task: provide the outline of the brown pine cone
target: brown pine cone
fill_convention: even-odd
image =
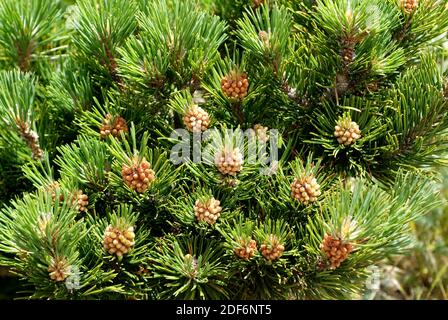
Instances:
[[[123,164],[122,169],[122,176],[123,180],[131,189],[135,190],[140,193],[144,193],[148,188],[151,183],[155,180],[155,172],[151,168],[151,164],[144,159],[143,158],[140,162],[138,157],[134,157],[130,166]]]
[[[249,241],[245,241],[242,239],[238,242],[240,243],[240,247],[234,249],[235,254],[242,259],[247,260],[251,259],[255,254],[256,249],[257,251],[257,246],[256,241],[252,239]]]
[[[348,146],[355,143],[359,139],[361,138],[361,132],[357,123],[350,120],[352,119],[345,117],[347,118],[340,119],[335,127],[334,135],[336,138],[339,144],[344,144],[342,145]]]
[[[327,257],[331,264],[331,268],[334,269],[340,266],[342,262],[346,260],[348,256],[353,250],[353,244],[346,242],[339,238],[334,237],[329,234],[326,234],[320,247],[322,251]]]
[[[104,249],[110,254],[120,257],[126,254],[131,250],[135,243],[135,235],[133,226],[124,229],[110,225],[106,229],[104,234],[103,243]]]
[[[194,106],[189,108],[183,118],[184,124],[187,127],[189,131],[194,132],[199,132],[207,130],[209,125],[210,125],[210,119],[208,114],[205,110],[195,105]]]
[[[237,147],[231,151],[226,148],[220,152],[215,155],[215,163],[218,170],[221,174],[226,175],[236,176],[238,172],[242,171],[243,165],[243,156]]]
[[[225,95],[231,99],[240,100],[244,99],[248,92],[249,82],[246,74],[237,72],[232,72],[221,80],[221,87]]]
[[[222,210],[222,208],[220,205],[220,201],[215,199],[214,196],[207,201],[206,202],[202,202],[198,199],[195,203],[194,208],[194,214],[198,221],[204,221],[210,224],[214,224],[219,217]]]
[[[266,245],[265,243],[260,246],[260,251],[263,256],[269,261],[273,261],[281,257],[285,249],[283,245],[279,243],[278,237],[275,235],[271,234],[268,238],[268,242]]]
[[[310,202],[317,202],[317,197],[321,195],[320,186],[317,182],[316,178],[312,175],[308,176],[305,176],[301,179],[295,178],[291,185],[291,196],[306,205]]]

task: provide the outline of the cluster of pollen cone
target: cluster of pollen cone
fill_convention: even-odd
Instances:
[[[291,196],[295,199],[299,200],[301,203],[306,204],[317,201],[317,197],[321,195],[320,187],[316,179],[312,174],[308,176],[303,176],[301,179],[295,178],[291,185]]]
[[[76,206],[78,211],[85,212],[87,211],[87,207],[89,203],[88,198],[89,197],[85,194],[84,194],[82,190],[79,190],[76,195],[76,199],[75,197],[74,202],[76,201]]]
[[[144,193],[155,179],[155,172],[151,168],[151,164],[143,158],[140,162],[138,157],[134,157],[130,165],[123,164],[122,169],[122,176],[123,180],[127,186],[139,193]]]
[[[414,12],[417,9],[419,2],[418,0],[400,0],[401,4],[401,6],[405,12],[405,13],[410,14]]]
[[[103,247],[109,254],[114,255],[120,257],[128,253],[130,249],[134,246],[135,242],[135,236],[134,229],[132,226],[125,228],[116,227],[109,225],[106,229],[104,234],[103,243]]]
[[[268,131],[268,127],[264,127],[263,125],[259,124],[255,124],[253,130],[254,130],[254,134],[255,136],[260,142],[265,143],[269,140]]]
[[[332,269],[338,268],[341,264],[341,263],[347,259],[349,255],[353,250],[353,245],[350,243],[345,241],[339,237],[335,237],[327,233],[324,237],[323,241],[320,246],[321,249],[329,261]]]
[[[246,96],[248,92],[249,82],[246,74],[234,71],[232,72],[221,80],[221,88],[224,94],[228,97],[232,99],[241,100]]]
[[[183,118],[184,124],[188,129],[189,131],[194,132],[201,132],[207,130],[210,124],[210,118],[208,113],[202,108],[196,105],[192,105],[194,106],[188,108]]]
[[[78,190],[78,191],[72,193],[69,197],[73,205],[76,205],[77,210],[81,212],[87,212],[88,208],[87,207],[89,203],[87,194],[84,194],[82,190]],[[52,198],[54,202],[56,199],[57,190],[61,190],[60,184],[56,181],[53,181],[47,186],[46,191],[51,192]],[[64,194],[60,192],[59,197],[59,201],[64,201]]]
[[[128,131],[128,127],[126,121],[123,117],[120,116],[114,117],[110,114],[107,114],[104,120],[100,129],[100,134],[102,138],[106,138],[107,136],[111,135],[115,137],[119,137],[121,133],[122,132],[127,133]]]
[[[223,207],[220,206],[220,201],[212,197],[206,201],[196,200],[194,207],[194,214],[198,221],[204,221],[210,224],[214,224],[219,217]]]
[[[279,241],[278,237],[275,235],[271,234],[268,238],[267,244],[262,244],[260,247],[260,251],[263,256],[269,261],[273,261],[281,257],[282,256],[285,249],[284,247]]]
[[[343,145],[348,146],[355,143],[361,136],[361,132],[357,123],[350,120],[350,118],[346,118],[339,121],[335,127],[334,135],[337,140],[339,144]]]
[[[239,247],[234,249],[235,254],[242,259],[247,260],[251,259],[254,256],[257,249],[257,244],[255,240],[251,239],[248,241],[243,240],[245,239],[240,239],[239,243],[240,245]]]
[[[49,275],[51,280],[58,282],[64,281],[70,274],[70,267],[66,259],[64,258],[53,258],[48,268]]]
[[[215,157],[215,163],[218,170],[221,174],[235,176],[242,170],[243,166],[243,156],[237,147],[236,149],[230,150],[228,148],[224,148],[222,151],[217,153]]]

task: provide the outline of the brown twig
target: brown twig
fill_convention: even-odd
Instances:
[[[236,116],[239,123],[239,124],[243,124],[245,121],[245,117],[243,112],[242,111],[241,105],[241,101],[237,101],[237,102],[232,103],[232,109],[235,116]]]
[[[29,42],[26,47],[24,51],[20,45],[21,44],[16,44],[18,56],[18,61],[19,67],[22,72],[26,72],[29,71],[30,66],[31,54],[31,43]]]

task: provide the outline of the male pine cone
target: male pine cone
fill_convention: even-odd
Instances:
[[[335,127],[334,135],[337,140],[339,144],[347,146],[354,144],[357,140],[361,138],[361,132],[357,123],[350,120],[350,118],[340,119]]]
[[[133,226],[124,229],[110,225],[106,229],[104,235],[103,242],[103,246],[106,251],[111,255],[115,254],[116,256],[120,257],[128,253],[130,249],[134,246],[135,242],[135,235]]]
[[[243,156],[237,147],[231,151],[226,148],[220,152],[216,154],[215,163],[218,169],[223,175],[227,175],[236,176],[238,172],[242,171],[243,160]]]
[[[347,259],[349,254],[354,250],[352,244],[344,241],[342,239],[333,237],[332,235],[326,234],[322,243],[320,247],[327,257],[331,264],[331,268],[334,269],[339,267],[343,261]]]
[[[85,194],[84,194],[82,190],[80,190],[77,192],[76,199],[73,201],[76,202],[76,206],[78,210],[78,211],[85,212],[87,211],[87,207],[89,203],[88,198],[89,197]]]
[[[280,244],[277,236],[273,234],[270,234],[268,238],[268,242],[266,245],[265,243],[260,246],[260,251],[263,256],[269,261],[273,261],[281,257],[283,254],[285,247],[281,244]]]
[[[223,207],[220,206],[220,201],[213,197],[205,202],[200,201],[199,199],[195,201],[194,210],[194,214],[198,221],[204,221],[210,224],[214,224],[219,217]]]
[[[235,254],[240,258],[245,260],[249,260],[250,259],[255,255],[255,251],[257,250],[257,245],[256,241],[252,239],[249,241],[245,241],[242,239],[239,241],[240,245],[239,247],[234,249]]]
[[[316,178],[312,175],[308,176],[305,176],[301,179],[295,178],[291,185],[291,196],[295,199],[299,200],[302,204],[307,204],[310,202],[317,202],[317,197],[321,195],[320,186],[317,182]]]
[[[414,12],[417,9],[419,2],[418,0],[401,0],[401,6],[406,14],[410,14]]]
[[[76,205],[77,210],[83,212],[87,212],[87,207],[89,203],[87,194],[84,194],[82,190],[78,190],[78,191],[73,192],[69,195],[68,199],[70,200],[72,205]],[[65,200],[64,193],[62,193],[61,187],[59,183],[60,182],[54,181],[47,185],[45,189],[46,191],[51,193],[52,199],[54,202],[56,199],[56,195],[59,190],[59,201],[62,202]]]
[[[210,125],[210,120],[209,115],[205,110],[195,105],[191,107],[187,110],[187,111],[183,118],[184,124],[188,129],[189,131],[194,132],[199,132],[207,130],[209,125]]]
[[[53,259],[52,260],[49,267],[48,268],[49,275],[51,279],[57,282],[59,282],[63,281],[69,276],[70,272],[70,267],[67,262],[68,261],[64,258],[59,258],[57,257]]]
[[[232,99],[241,100],[247,95],[249,84],[249,82],[246,74],[233,71],[229,75],[224,77],[221,81],[221,87],[224,94],[228,97]]]
[[[151,168],[151,164],[144,159],[139,163],[138,156],[132,160],[132,164],[130,166],[126,165],[122,165],[122,176],[123,180],[127,186],[136,191],[140,193],[144,193],[148,188],[151,183],[155,180],[155,172]]]
[[[254,131],[255,136],[257,137],[258,141],[262,143],[266,143],[269,139],[268,133],[268,127],[264,127],[263,125],[259,124],[255,124],[253,129]]]
[[[114,118],[111,114],[107,114],[104,120],[100,129],[100,134],[102,138],[106,138],[107,136],[111,135],[115,137],[119,137],[121,132],[127,133],[128,131],[128,127],[125,119],[120,116]]]

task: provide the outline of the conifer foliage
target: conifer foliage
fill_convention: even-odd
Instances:
[[[412,245],[408,225],[439,204],[436,167],[445,164],[448,145],[448,104],[445,73],[440,62],[446,57],[442,46],[448,29],[448,2],[444,0],[407,1],[389,0],[327,0],[307,1],[271,0],[78,0],[70,5],[61,0],[4,0],[0,2],[0,246],[0,264],[22,280],[20,291],[25,298],[77,299],[348,299],[363,291],[372,265],[391,255],[404,254]]]

